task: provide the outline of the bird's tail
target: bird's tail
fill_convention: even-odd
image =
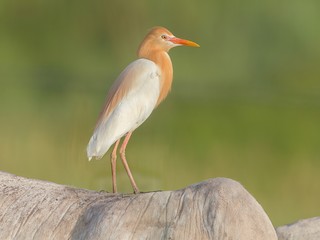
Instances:
[[[108,137],[108,135],[104,128],[101,129],[100,127],[96,129],[91,137],[87,147],[87,153],[88,159],[89,161],[94,158],[94,159],[98,159],[98,160],[102,158],[104,154],[108,151],[112,144],[115,142],[114,139],[110,139],[110,137]]]
[[[89,142],[87,148],[87,156],[89,161],[91,161],[93,159],[97,159],[97,160],[101,159],[108,150],[110,146],[109,147],[105,147],[104,145],[99,144],[96,133],[94,133]]]

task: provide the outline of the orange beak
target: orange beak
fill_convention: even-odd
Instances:
[[[178,38],[177,37],[173,37],[168,40],[172,42],[172,43],[186,46],[196,47],[200,47],[200,45],[192,41],[187,40]]]

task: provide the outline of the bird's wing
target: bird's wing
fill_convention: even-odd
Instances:
[[[102,120],[106,119],[109,115],[124,97],[135,90],[136,88],[140,88],[140,85],[144,83],[144,78],[147,78],[150,71],[150,77],[153,73],[153,71],[157,72],[156,65],[152,61],[145,59],[138,59],[127,66],[122,72],[113,84],[110,89],[107,95],[103,109],[100,114],[97,121],[96,128],[100,124]]]
[[[120,75],[111,88],[107,96],[105,105],[100,115],[93,135],[91,138],[87,148],[87,152],[89,159],[92,157],[102,157],[112,144],[128,132],[132,131],[145,121],[156,105],[160,90],[160,70],[154,62],[146,59],[138,59],[129,65]]]

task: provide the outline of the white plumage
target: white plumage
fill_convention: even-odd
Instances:
[[[100,159],[115,142],[127,133],[134,130],[138,127],[148,118],[155,107],[160,93],[160,70],[154,62],[146,59],[138,59],[130,64],[120,75],[114,84],[114,86],[125,85],[131,86],[129,89],[115,105],[108,115],[99,121],[91,138],[87,147],[87,155],[90,161],[94,157]],[[107,96],[112,95],[113,86]]]

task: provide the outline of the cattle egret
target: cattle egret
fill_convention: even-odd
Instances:
[[[184,46],[199,47],[197,43],[187,40],[175,37],[170,31],[163,27],[153,27],[143,40],[138,50],[138,59],[134,61],[126,67],[111,87],[108,93],[104,107],[97,121],[95,129],[87,147],[87,154],[89,161],[93,158],[99,159],[103,157],[110,147],[114,144],[113,150],[111,154],[111,168],[113,192],[117,192],[116,175],[116,165],[117,149],[121,138],[125,136],[119,152],[125,169],[129,177],[134,193],[140,193],[128,165],[125,154],[126,147],[133,131],[138,127],[149,117],[152,112],[166,97],[171,88],[173,73],[172,63],[168,53],[171,48],[184,45]]]

